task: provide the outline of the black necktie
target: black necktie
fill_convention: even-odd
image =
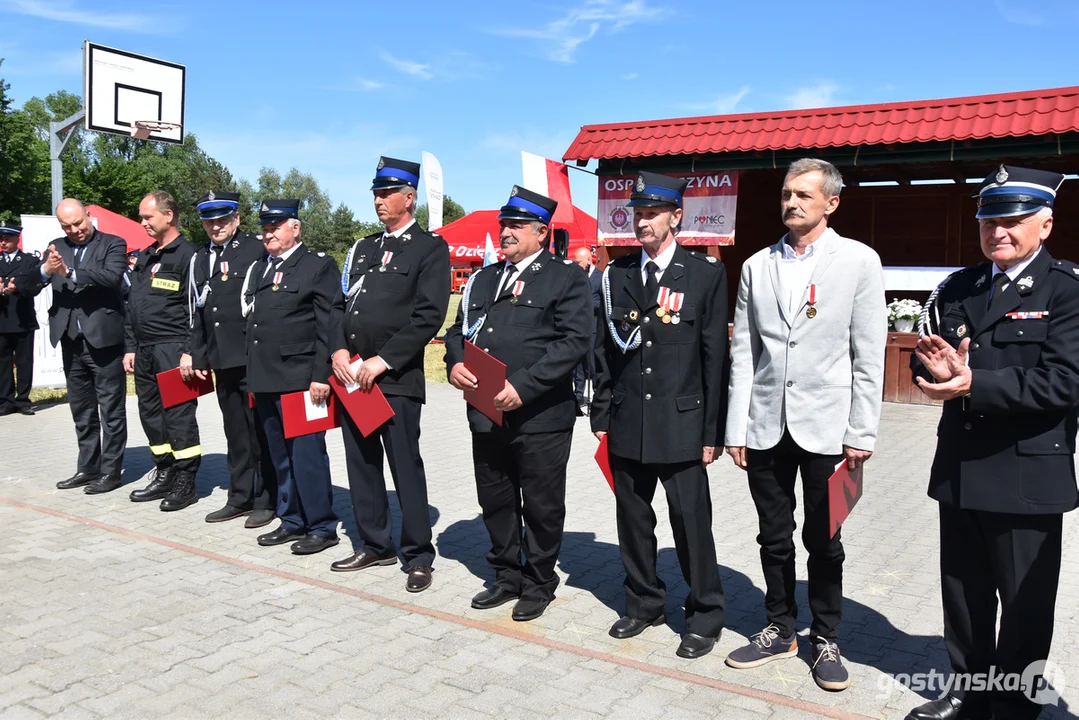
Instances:
[[[999,296],[1004,289],[1004,286],[1008,284],[1010,280],[1007,274],[1003,272],[1001,272],[994,278],[989,303],[990,303]]]
[[[212,276],[216,271],[221,259],[224,249],[224,245],[218,246],[212,244],[211,249],[214,255],[212,259],[212,263],[210,269],[210,276]]]
[[[504,271],[504,278],[501,292],[499,293],[498,298],[500,298],[506,295],[512,291],[513,282],[513,278],[517,271],[516,265],[511,265]]]
[[[85,251],[86,245],[83,245],[75,247],[73,255],[73,269],[78,269],[80,265],[82,257]]]
[[[645,284],[646,298],[651,302],[658,294],[658,280],[656,276],[659,269],[657,264],[653,261],[649,260],[645,266],[647,277]]]

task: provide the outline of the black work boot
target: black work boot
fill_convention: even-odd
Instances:
[[[165,512],[180,510],[198,502],[195,487],[195,473],[190,471],[178,470],[175,473],[175,480],[171,492],[160,502],[160,509]]]
[[[162,499],[168,495],[173,485],[176,471],[174,465],[165,467],[155,467],[151,474],[149,485],[144,488],[133,490],[129,496],[132,502],[144,502]]]

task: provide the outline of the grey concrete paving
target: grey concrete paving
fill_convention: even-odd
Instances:
[[[224,504],[225,444],[216,403],[210,398],[199,409],[205,459],[199,478],[200,503],[179,513],[160,513],[154,504],[129,503],[127,493],[151,467],[133,397],[128,400],[130,431],[124,489],[101,497],[55,490],[54,483],[74,471],[75,438],[67,405],[45,408],[35,417],[0,417],[0,717],[290,717],[458,717],[805,718],[821,712],[899,719],[923,697],[900,686],[883,693],[889,674],[946,671],[938,580],[936,506],[924,493],[938,409],[886,404],[878,451],[868,467],[865,496],[846,526],[845,615],[839,642],[855,683],[845,693],[831,694],[818,689],[809,675],[807,636],[800,657],[744,672],[727,669],[722,658],[764,624],[755,516],[743,474],[725,458],[711,467],[715,541],[728,603],[727,627],[714,653],[694,662],[675,657],[686,588],[680,577],[661,492],[657,498],[660,573],[669,586],[668,624],[626,642],[614,641],[605,632],[622,609],[622,572],[617,552],[613,497],[591,459],[595,446],[584,421],[578,423],[570,466],[566,536],[558,568],[563,582],[553,606],[535,623],[513,623],[509,605],[485,613],[469,608],[469,599],[492,577],[483,558],[489,544],[479,515],[471,472],[469,437],[459,394],[447,385],[430,385],[421,442],[429,476],[431,509],[439,555],[432,590],[416,595],[406,594],[401,569],[385,567],[343,575],[329,572],[329,563],[348,554],[355,537],[339,433],[328,434],[338,513],[344,521],[341,546],[315,557],[293,557],[286,547],[260,548],[240,521],[209,526],[202,516]],[[1052,660],[1079,686],[1077,529],[1071,515],[1065,520],[1065,551]],[[800,632],[807,634],[804,551],[799,552]],[[1064,687],[1062,703],[1043,717],[1070,717],[1074,688]]]

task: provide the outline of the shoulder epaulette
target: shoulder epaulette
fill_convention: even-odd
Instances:
[[[1076,280],[1079,280],[1079,265],[1071,261],[1055,259],[1050,266],[1051,269],[1059,271]]]

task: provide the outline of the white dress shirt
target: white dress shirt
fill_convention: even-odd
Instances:
[[[658,269],[655,274],[656,280],[658,282],[671,262],[678,242],[673,242],[655,258],[651,258],[646,251],[642,251],[640,267],[641,273],[642,283],[647,285],[648,273],[646,267],[647,263],[651,261],[657,265]]]
[[[804,253],[799,256],[793,246],[788,243],[788,234],[780,242],[781,252],[776,258],[778,274],[781,287],[781,297],[786,298],[788,313],[793,314],[798,310],[829,234],[833,232],[829,227],[818,239],[807,246]]]
[[[510,266],[516,266],[516,271],[511,280],[515,282],[520,279],[525,269],[531,265],[539,256],[543,251],[542,247],[540,250],[517,263],[506,262],[502,277],[498,285],[494,298],[498,298],[504,290],[509,276],[507,272]]]
[[[298,242],[296,245],[282,253],[278,258],[282,261],[275,266],[279,267],[296,251],[302,246],[302,242]],[[267,276],[270,270],[274,265],[271,260],[272,256],[267,257],[267,265],[263,277]]]

